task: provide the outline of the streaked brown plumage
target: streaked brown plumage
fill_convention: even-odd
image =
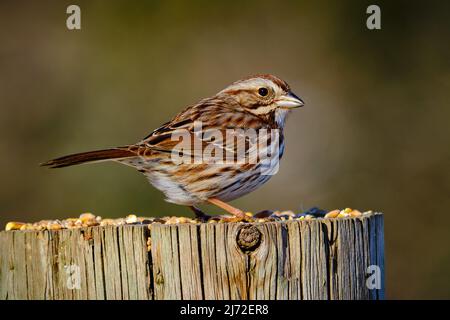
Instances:
[[[267,129],[268,135],[275,132],[279,134],[279,148],[274,148],[276,154],[272,155],[278,160],[282,156],[284,148],[283,130],[286,117],[290,109],[302,106],[304,102],[291,92],[286,82],[272,75],[257,75],[237,81],[215,95],[187,108],[139,142],[132,145],[110,149],[75,154],[48,161],[42,165],[54,168],[59,168],[78,164],[111,160],[134,167],[145,175],[154,186],[166,195],[167,201],[182,205],[191,206],[198,216],[201,212],[194,206],[198,204],[208,202],[216,205],[241,218],[244,212],[225,203],[253,191],[269,179],[270,175],[262,174],[261,152],[265,152],[276,143],[275,139],[268,139],[269,144],[267,148],[256,148],[257,144],[262,139],[258,136],[255,140],[243,135],[238,129],[254,129],[257,133]],[[180,142],[172,138],[178,134],[187,134],[191,139],[189,151],[184,150],[183,156],[195,160],[195,143],[199,145],[203,152],[208,149],[220,150],[237,160],[237,145],[228,146],[225,140],[228,130],[235,129],[237,137],[245,140],[245,152],[247,156],[256,151],[257,162],[253,163],[212,163],[203,161],[202,163],[174,163],[172,153]],[[194,124],[202,125],[200,134],[194,130]],[[212,139],[208,136],[221,133],[223,138]]]

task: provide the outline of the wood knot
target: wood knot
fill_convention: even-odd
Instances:
[[[252,225],[243,225],[245,226],[241,227],[238,233],[237,238],[237,243],[241,250],[245,252],[248,251],[252,251],[256,249],[260,244],[262,235],[258,228]]]

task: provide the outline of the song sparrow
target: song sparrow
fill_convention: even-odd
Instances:
[[[275,151],[270,156],[278,161],[284,150],[283,130],[286,117],[290,109],[303,106],[303,101],[291,92],[286,82],[272,75],[256,75],[235,82],[215,95],[187,108],[178,114],[171,120],[155,130],[140,142],[127,146],[75,154],[53,159],[41,165],[53,168],[58,168],[90,162],[115,161],[135,168],[146,176],[152,185],[164,193],[168,202],[189,206],[199,218],[206,216],[195,206],[202,203],[211,203],[242,219],[245,215],[242,210],[233,207],[226,202],[242,196],[256,189],[268,180],[272,175],[262,172],[263,159],[261,152]],[[216,134],[212,140],[209,133],[213,130],[226,136],[226,131],[232,129],[253,129],[259,132],[263,130],[270,133],[276,130],[279,134],[276,140],[268,133],[267,148],[256,148],[262,138],[251,139],[239,130],[235,137],[244,137],[246,157],[253,152],[257,153],[256,161],[236,161],[237,145],[229,147],[224,138],[218,138]],[[173,151],[180,142],[173,136],[187,132],[193,139],[189,145],[193,148],[180,153],[189,159],[195,159],[195,143],[200,141],[200,146],[202,150],[212,147],[232,154],[233,162],[195,161],[186,161],[176,164]],[[196,132],[195,127],[196,122],[201,124],[201,132]],[[269,168],[278,164],[269,162]],[[271,148],[276,143],[278,148]]]

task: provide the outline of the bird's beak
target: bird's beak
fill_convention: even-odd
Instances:
[[[290,91],[287,94],[283,95],[275,101],[278,107],[286,109],[291,109],[295,108],[302,107],[304,104],[303,100]]]

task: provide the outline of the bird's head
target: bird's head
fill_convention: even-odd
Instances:
[[[285,116],[293,109],[303,106],[305,102],[291,91],[289,85],[284,81],[272,75],[266,74],[264,75],[258,75],[246,78],[235,82],[223,90],[219,93],[233,97],[239,104],[243,108],[247,111],[258,116],[271,117],[277,122],[280,127],[284,126]]]

